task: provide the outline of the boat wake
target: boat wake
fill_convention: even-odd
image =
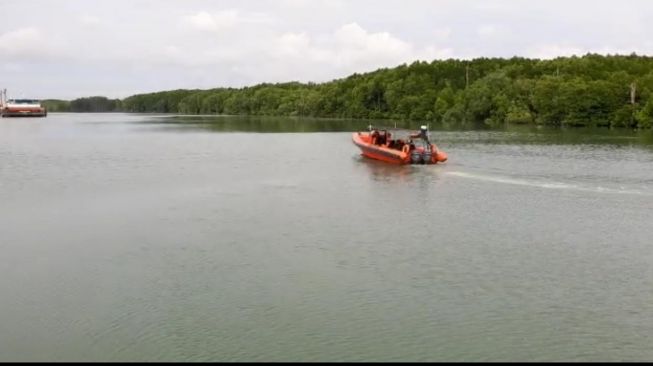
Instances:
[[[609,188],[597,186],[585,186],[577,184],[572,184],[559,182],[539,181],[511,178],[513,177],[495,176],[478,174],[463,172],[446,172],[445,174],[453,176],[491,182],[516,185],[534,187],[548,189],[572,190],[597,193],[616,194],[626,194],[648,196],[653,196],[653,193],[630,189],[620,188]]]

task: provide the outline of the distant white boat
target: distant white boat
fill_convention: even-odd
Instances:
[[[7,99],[6,88],[0,92],[0,115],[3,117],[18,117],[22,116],[31,117],[43,117],[47,116],[47,109],[41,104],[39,100],[31,99]]]

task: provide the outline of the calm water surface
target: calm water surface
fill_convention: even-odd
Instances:
[[[437,144],[450,155],[444,165],[393,167],[361,158],[348,132],[366,126],[368,122],[282,119],[172,117],[112,114],[51,114],[45,119],[1,119],[0,131],[0,361],[653,361],[653,138],[651,132],[509,130],[505,131],[433,131]]]

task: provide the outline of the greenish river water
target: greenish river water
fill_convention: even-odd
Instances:
[[[362,158],[351,140],[351,131],[364,128],[369,122],[277,118],[197,117],[114,114],[51,114],[46,118],[0,119],[0,361],[653,361],[653,132],[513,129],[502,131],[432,131],[436,144],[450,155],[448,163],[432,166],[390,166]]]

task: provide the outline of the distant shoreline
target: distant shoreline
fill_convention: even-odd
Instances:
[[[232,115],[343,118],[370,120],[392,120],[429,123],[446,127],[495,127],[515,125],[649,129],[653,126],[653,70],[653,57],[633,55],[607,55],[588,54],[581,57],[562,57],[551,60],[519,58],[480,58],[472,60],[449,60],[406,64],[390,69],[383,69],[318,84],[293,82],[272,84],[267,83],[241,88],[220,88],[205,90],[173,90],[134,95],[121,100],[97,96],[66,101],[62,100],[43,100],[50,112],[107,112],[183,114],[194,115]]]

